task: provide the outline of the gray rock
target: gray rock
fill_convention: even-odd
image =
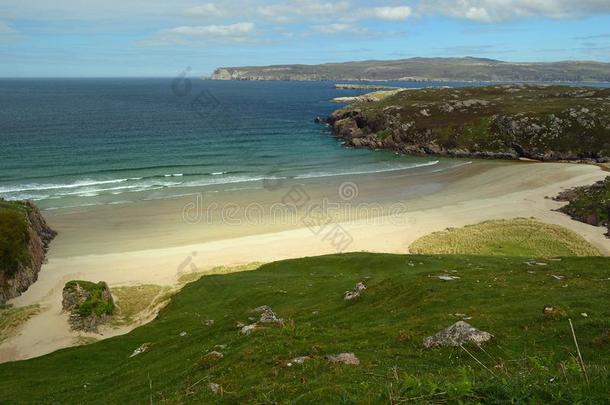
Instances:
[[[335,363],[341,363],[351,365],[359,365],[360,363],[359,359],[356,357],[354,353],[339,353],[341,354],[334,355],[330,355],[326,357],[328,361]]]
[[[363,282],[359,282],[354,288],[352,291],[346,291],[344,294],[344,300],[350,301],[351,300],[358,298],[365,289],[366,291],[366,287]]]
[[[490,333],[478,330],[469,324],[463,321],[459,321],[433,336],[430,336],[424,339],[423,344],[426,348],[441,347],[454,347],[469,343],[474,343],[478,345],[488,341],[494,337]]]

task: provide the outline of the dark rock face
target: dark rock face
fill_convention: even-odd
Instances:
[[[39,210],[33,203],[28,201],[21,203],[25,208],[27,213],[28,247],[27,247],[29,259],[19,263],[16,269],[10,275],[0,272],[0,304],[4,303],[8,300],[18,296],[29,288],[38,278],[38,274],[45,259],[45,255],[51,241],[57,234],[47,224]]]
[[[514,159],[524,158],[545,161],[577,161],[603,163],[607,161],[610,154],[610,91],[567,87],[505,85],[462,89],[440,88],[403,91],[380,101],[357,103],[334,112],[327,120],[335,135],[344,140],[346,146],[376,149],[390,149],[400,153],[414,155],[432,155],[461,158]]]

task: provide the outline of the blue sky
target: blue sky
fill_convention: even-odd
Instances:
[[[189,66],[193,75],[210,74],[215,67],[293,63],[318,63],[373,59],[397,59],[418,56],[476,56],[512,61],[594,60],[610,62],[610,0],[412,0],[269,1],[253,0],[196,1],[122,0],[91,1],[81,0],[0,0],[0,77],[33,77],[174,76]]]

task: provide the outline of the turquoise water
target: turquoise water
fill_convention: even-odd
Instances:
[[[265,186],[265,179],[296,179],[401,170],[448,170],[456,164],[450,160],[399,156],[387,151],[375,152],[345,148],[329,134],[328,129],[313,122],[314,117],[328,115],[339,106],[329,101],[335,97],[363,93],[356,91],[336,90],[332,82],[222,82],[198,80],[184,81],[165,79],[22,79],[0,81],[0,197],[8,199],[32,199],[45,208],[74,207],[101,204],[121,204],[146,199],[164,198],[207,190],[260,188]]]

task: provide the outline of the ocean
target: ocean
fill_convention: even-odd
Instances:
[[[0,81],[0,197],[7,199],[27,199],[35,201],[44,209],[53,209],[111,204],[125,204],[142,200],[170,198],[203,191],[244,190],[265,187],[265,182],[391,171],[429,171],[450,170],[466,163],[449,159],[399,156],[391,152],[344,148],[329,132],[327,127],[312,122],[316,116],[326,116],[341,106],[329,101],[335,97],[361,94],[367,91],[336,90],[333,82],[227,82],[193,79],[4,79]],[[421,87],[439,85],[434,83],[400,83],[400,85]]]

